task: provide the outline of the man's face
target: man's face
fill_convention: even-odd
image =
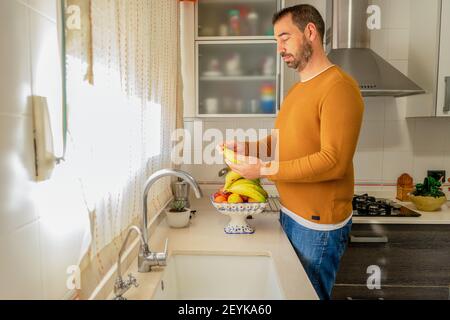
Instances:
[[[297,26],[293,22],[290,14],[277,21],[274,26],[274,30],[277,43],[277,50],[289,68],[292,68],[300,72],[306,67],[313,53],[312,42],[306,38],[305,34],[299,30]]]

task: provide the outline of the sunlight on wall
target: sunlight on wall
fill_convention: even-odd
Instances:
[[[37,59],[36,74],[32,77],[36,80],[33,84],[33,90],[35,95],[46,96],[49,108],[49,113],[53,134],[55,156],[61,156],[63,152],[63,144],[62,99],[62,86],[60,58],[58,48],[57,36],[51,32],[46,32],[44,40],[40,43],[39,50],[36,54]]]

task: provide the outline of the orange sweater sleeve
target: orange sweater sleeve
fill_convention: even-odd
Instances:
[[[358,89],[350,83],[346,81],[341,81],[330,89],[322,104],[320,111],[320,132],[321,148],[319,152],[296,159],[278,162],[279,167],[277,173],[272,175],[267,176],[267,178],[274,181],[297,182],[311,183],[316,182],[335,180],[343,177],[348,167],[352,162],[356,148],[361,127],[364,108],[364,104]],[[301,143],[301,141],[279,141],[279,143],[290,143],[294,149],[296,143]]]

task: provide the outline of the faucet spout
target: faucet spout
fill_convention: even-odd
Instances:
[[[180,170],[174,169],[162,169],[152,174],[147,180],[144,186],[143,199],[143,208],[142,231],[143,239],[144,243],[143,248],[150,252],[148,244],[149,237],[148,234],[148,207],[147,209],[148,194],[153,184],[158,180],[163,177],[172,176],[180,178],[184,180],[192,187],[197,198],[202,198],[202,192],[198,184],[192,176],[186,172]],[[144,265],[145,260],[139,267],[140,272],[149,272],[151,264]]]

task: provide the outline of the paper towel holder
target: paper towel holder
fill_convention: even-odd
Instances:
[[[34,147],[35,155],[35,177],[36,181],[44,181],[50,179],[56,163],[57,159],[54,154],[53,137],[47,101],[47,97],[37,96],[32,96],[33,124]]]

